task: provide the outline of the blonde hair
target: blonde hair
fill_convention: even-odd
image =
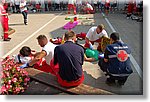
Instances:
[[[74,37],[75,36],[77,35],[73,32],[75,31],[69,31],[65,33],[65,39],[68,40]]]

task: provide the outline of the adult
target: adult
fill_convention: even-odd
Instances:
[[[122,42],[118,40],[120,40],[119,33],[112,33],[110,36],[110,42],[111,44],[107,46],[104,54],[104,58],[99,59],[99,63],[98,63],[100,67],[103,72],[106,72],[106,76],[107,75],[110,77],[106,79],[107,84],[115,84],[115,80],[117,80],[119,85],[124,85],[124,84],[126,81],[129,75],[133,72],[131,68],[130,55],[131,52],[128,46],[126,46],[128,45]]]
[[[84,49],[80,46],[76,44],[75,43],[76,39],[76,35],[73,31],[69,31],[65,33],[65,41],[66,41],[65,43],[61,45],[56,47],[54,51],[54,64],[56,65],[58,62],[59,66],[59,71],[57,76],[58,78],[58,82],[61,86],[68,87],[78,86],[79,85],[83,82],[84,78],[82,66],[84,61]]]
[[[96,12],[98,7],[98,0],[93,0],[94,11]]]
[[[108,15],[110,6],[110,1],[108,0],[105,2],[105,11],[106,15]]]
[[[27,7],[26,0],[21,0],[20,5],[20,9],[24,19],[24,24],[27,25],[28,24],[27,21],[27,16],[28,12]]]
[[[5,2],[5,0],[1,0],[0,3],[0,23],[2,24],[3,32],[3,40],[6,41],[10,41],[11,39],[12,38],[8,37],[9,26],[8,25],[8,14],[4,8],[3,5]]]
[[[53,74],[55,74],[52,68],[54,68],[52,60],[54,55],[54,50],[56,46],[57,45],[52,44],[54,43],[49,42],[46,36],[44,35],[39,35],[37,38],[39,44],[42,48],[42,51],[35,54],[35,56],[33,60],[32,61],[21,66],[21,68],[29,67],[33,67],[37,69],[45,72],[49,72]],[[42,65],[38,65],[37,62],[38,62],[43,58],[46,60],[44,61],[43,61]]]
[[[16,1],[12,0],[10,1],[10,5],[12,8],[13,13],[15,13],[15,2]]]
[[[94,13],[94,10],[91,4],[87,2],[86,4],[85,2],[84,11],[85,12],[88,14]]]
[[[128,20],[131,16],[133,12],[134,5],[133,2],[129,2],[127,9],[127,15],[126,16]]]
[[[20,6],[19,8],[20,4],[20,0],[16,0],[14,1],[16,9],[16,13],[20,13]]]
[[[76,0],[69,0],[68,3],[68,13],[69,15],[72,8],[73,11],[75,16],[76,14],[76,8],[75,3],[76,5]]]
[[[44,0],[45,10],[45,11],[49,11],[48,8],[48,0]]]
[[[55,10],[60,10],[60,0],[55,0]]]
[[[108,35],[104,28],[104,25],[103,24],[99,24],[101,25],[95,26],[90,28],[86,36],[85,41],[86,42],[84,46],[86,48],[90,48],[90,45],[93,45],[95,41],[96,42],[100,43],[101,42],[101,39],[104,35],[104,37],[108,37]],[[101,51],[100,50],[100,44],[99,44],[97,48],[97,50]]]
[[[76,0],[76,9],[79,14],[81,11],[82,4],[82,0]]]

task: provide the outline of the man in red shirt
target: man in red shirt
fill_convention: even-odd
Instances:
[[[0,21],[2,25],[3,29],[4,36],[3,39],[5,41],[9,41],[12,39],[8,37],[8,29],[9,31],[8,22],[8,14],[4,8],[3,5],[5,2],[5,0],[1,0],[0,3]]]

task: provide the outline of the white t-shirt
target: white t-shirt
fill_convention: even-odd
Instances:
[[[96,4],[97,4],[97,0],[94,0],[93,3]]]
[[[63,1],[64,4],[69,2],[67,1],[69,0],[60,0]]]
[[[89,8],[91,10],[93,10],[93,8],[88,2],[86,6],[88,7],[86,8]]]
[[[20,63],[20,62],[24,64],[27,63],[28,63],[35,57],[23,57],[19,55],[16,55],[14,58],[14,59],[16,63]]]
[[[102,37],[103,36],[108,37],[108,36],[107,32],[103,29],[101,33],[97,34],[96,29],[98,27],[91,27],[88,32],[86,36],[90,41],[94,41]]]
[[[60,4],[60,0],[55,0],[56,5],[57,4]]]
[[[25,11],[26,9],[27,11],[26,2],[25,0],[24,2],[20,2],[20,8],[21,12]]]
[[[76,4],[81,5],[82,5],[82,0],[76,0]]]
[[[72,5],[76,4],[76,0],[69,0],[68,3],[69,4],[74,4]]]
[[[20,4],[20,0],[15,0],[15,5],[19,5]]]
[[[52,44],[54,43],[49,42],[41,49],[47,52],[45,53],[48,54],[44,57],[45,59],[47,64],[50,65],[50,62],[53,58],[54,54],[54,50],[57,45]]]

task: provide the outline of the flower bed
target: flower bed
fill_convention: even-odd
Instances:
[[[1,67],[0,69],[1,73],[0,77],[1,81],[1,86],[0,93],[3,95],[15,95],[25,91],[25,90],[29,85],[28,86],[29,82],[30,78],[29,78],[28,74],[24,69],[20,69],[18,65],[13,61],[15,60],[8,57],[4,59],[0,62]]]

